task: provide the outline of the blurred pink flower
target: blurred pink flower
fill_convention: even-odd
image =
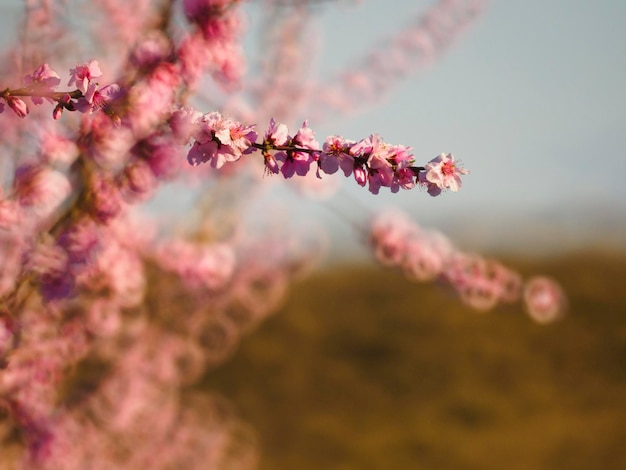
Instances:
[[[565,314],[566,304],[566,298],[559,284],[552,279],[544,276],[538,276],[530,279],[524,285],[523,297],[527,312],[530,317],[538,323],[545,324],[553,322],[559,319]]]

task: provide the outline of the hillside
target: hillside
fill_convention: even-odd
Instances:
[[[409,283],[395,273],[368,267],[348,267],[318,273],[293,288],[282,310],[246,339],[229,362],[206,376],[202,386],[219,391],[233,402],[245,420],[256,429],[262,451],[261,470],[302,469],[552,469],[626,468],[626,257],[588,253],[533,262],[509,261],[510,265],[525,273],[545,273],[560,279],[570,298],[569,315],[561,322],[546,327],[533,324],[517,306],[477,315],[440,289]]]

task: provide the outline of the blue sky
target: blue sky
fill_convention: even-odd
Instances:
[[[425,161],[444,151],[454,153],[471,171],[460,194],[447,193],[436,199],[416,191],[372,196],[349,182],[342,187],[365,205],[379,207],[398,205],[410,211],[420,223],[442,228],[454,237],[464,239],[467,248],[514,247],[540,252],[559,247],[612,243],[626,247],[626,83],[626,3],[622,0],[493,0],[473,28],[432,68],[403,82],[382,106],[349,119],[315,125],[320,136],[337,132],[356,139],[377,131],[388,141],[413,146],[418,159]],[[432,2],[422,1],[383,1],[369,0],[356,7],[328,5],[319,20],[320,31],[325,33],[320,64],[321,74],[339,69]]]

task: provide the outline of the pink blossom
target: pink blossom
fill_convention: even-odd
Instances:
[[[435,196],[439,194],[441,190],[448,189],[452,191],[458,191],[462,185],[461,176],[469,173],[469,171],[464,169],[454,160],[454,156],[450,153],[446,154],[442,153],[426,164],[425,169],[419,176],[420,183],[427,186],[429,194]]]
[[[97,85],[90,86],[85,95],[77,100],[74,104],[75,109],[83,113],[87,112],[92,113],[104,108],[116,99],[121,96],[121,90],[118,84],[111,84],[98,89]]]
[[[188,162],[193,166],[209,162],[213,168],[219,169],[227,162],[233,162],[239,160],[243,154],[255,149],[250,146],[256,139],[257,134],[254,130],[254,126],[248,126],[224,117],[219,112],[212,112],[203,116],[199,121],[194,135],[195,141],[188,154]]]
[[[368,175],[366,169],[361,165],[357,166],[354,167],[353,173],[355,181],[361,186],[365,186],[367,183],[368,179]]]
[[[333,174],[341,167],[346,177],[352,173],[354,166],[354,158],[349,152],[350,147],[355,143],[348,141],[340,136],[334,135],[326,138],[322,148],[323,151],[320,156],[319,161],[320,169],[327,174]]]
[[[386,212],[375,217],[371,222],[369,234],[369,242],[373,247],[375,256],[380,263],[386,266],[398,266],[403,260],[406,254],[409,241],[413,233],[418,230],[417,226],[413,224],[402,214],[395,212]]]
[[[236,10],[228,7],[235,5],[239,0],[183,0],[183,10],[188,20],[198,25],[203,33],[205,38],[224,42],[233,40],[241,31],[241,21]]]
[[[281,146],[286,144],[290,139],[289,132],[287,126],[284,124],[276,122],[274,118],[271,118],[270,123],[265,135],[264,142],[274,145]]]
[[[378,135],[373,135],[369,138],[363,140],[351,148],[351,153],[356,154],[363,153],[363,158],[367,158],[366,164],[369,169],[368,171],[369,191],[374,194],[378,194],[380,186],[388,187],[392,184],[394,173],[389,159],[391,155],[391,147],[382,141]]]
[[[75,291],[75,282],[74,277],[65,272],[52,272],[42,274],[39,279],[39,290],[45,302],[50,302],[66,299],[72,296]]]
[[[15,112],[15,114],[22,118],[29,114],[29,109],[25,102],[21,99],[14,96],[7,96],[5,99],[10,108]]]
[[[393,171],[391,166],[387,166],[376,169],[370,169],[367,176],[369,184],[368,189],[373,194],[378,194],[380,187],[390,187],[393,180]]]
[[[159,32],[158,33],[154,33],[144,40],[137,44],[131,54],[130,59],[133,64],[140,69],[149,69],[154,67],[165,60],[171,52],[171,46],[168,38]]]
[[[386,212],[375,217],[371,224],[369,240],[374,250],[376,257],[381,264],[393,267],[399,267],[409,280],[421,282],[435,280],[442,274],[454,250],[448,239],[440,233],[424,230],[401,213],[393,212]]]
[[[559,319],[565,314],[566,304],[566,298],[560,286],[553,280],[547,277],[541,276],[530,278],[525,284],[523,294],[524,301],[528,315],[538,323],[545,324],[553,322]]]
[[[71,86],[75,83],[76,88],[81,91],[85,96],[88,92],[89,88],[95,86],[92,82],[93,79],[103,75],[97,60],[92,60],[87,63],[78,65],[74,68],[70,69],[70,79],[67,85]]]
[[[122,211],[122,203],[119,189],[111,180],[100,175],[94,175],[89,187],[89,212],[95,220],[104,223],[108,222],[119,215]]]
[[[277,122],[271,117],[268,129],[265,134],[263,143],[264,147],[283,146],[287,144],[291,138],[287,126],[284,124]],[[283,151],[278,151],[273,154],[267,150],[263,150],[263,154],[265,162],[265,170],[267,173],[278,174],[280,171],[280,166],[278,162],[284,162],[288,155]]]
[[[171,135],[167,135],[153,134],[138,143],[132,150],[133,154],[142,159],[147,163],[154,176],[158,179],[169,179],[176,175],[180,169],[180,165],[182,149],[173,139]]]
[[[120,170],[128,163],[131,150],[136,140],[131,130],[126,126],[119,126],[104,113],[96,113],[89,119],[82,120],[83,127],[82,131],[85,135],[85,138],[79,141],[82,151],[102,169],[109,171],[116,172]]]
[[[135,84],[128,93],[128,110],[125,123],[131,127],[134,135],[141,138],[150,134],[159,126],[165,117],[170,115],[175,98],[175,91],[181,83],[178,71],[173,64],[161,63],[152,69],[151,73],[143,80]]]
[[[172,130],[175,139],[178,143],[187,144],[196,133],[203,115],[199,112],[189,107],[185,107],[176,110],[172,113],[168,122],[169,125]]]
[[[193,288],[203,287],[212,290],[217,290],[223,288],[233,275],[235,267],[236,259],[232,247],[224,243],[217,243],[209,245],[199,245],[182,240],[178,240],[162,247],[159,254],[159,261],[164,268],[178,273],[184,281]]]
[[[423,282],[435,280],[442,272],[445,266],[446,258],[443,253],[436,249],[429,241],[427,237],[420,237],[409,240],[406,246],[406,250],[401,265],[402,271],[409,280]]]
[[[415,162],[415,157],[409,152],[413,149],[400,145],[390,147],[390,155],[388,159],[393,168],[393,180],[390,186],[393,193],[398,192],[399,188],[406,189],[412,189],[416,184],[416,176],[412,169],[412,166]]]
[[[95,255],[100,244],[100,239],[95,222],[88,218],[81,218],[65,228],[58,238],[57,243],[67,254],[70,262],[74,267],[78,265],[85,265],[91,262]]]
[[[391,184],[391,191],[395,193],[400,188],[408,190],[414,188],[416,184],[416,178],[414,172],[409,168],[399,168],[394,171],[394,176],[393,180]]]
[[[104,290],[109,293],[110,299],[114,300],[121,308],[137,307],[143,299],[146,287],[146,282],[143,263],[137,250],[128,249],[114,239],[114,237],[101,244],[93,267],[77,276],[77,280],[83,288],[96,292]]]
[[[63,94],[58,100],[57,104],[53,110],[53,119],[56,120],[60,119],[64,110],[67,109],[71,111],[76,111],[75,103],[72,99],[71,95],[68,93]]]
[[[27,259],[25,265],[30,272],[36,275],[39,281],[39,289],[45,301],[49,302],[55,300],[64,299],[70,296],[74,289],[74,279],[69,270],[69,258],[67,252],[61,247],[57,245],[45,242],[39,243],[32,247],[27,254]]]
[[[137,159],[125,167],[121,181],[121,191],[126,200],[131,203],[145,200],[151,196],[157,185],[156,179],[149,165],[145,160]]]
[[[308,173],[310,166],[317,158],[318,153],[312,152],[305,152],[294,150],[275,154],[275,159],[282,162],[280,170],[285,178],[290,178],[295,174],[300,176],[304,176]],[[294,137],[290,140],[290,145],[299,148],[313,150],[319,150],[319,144],[315,139],[314,132],[308,127],[308,123],[305,121]]]
[[[52,92],[53,87],[57,86],[61,81],[57,73],[51,69],[47,63],[45,63],[37,68],[32,74],[29,74],[24,77],[24,84],[30,89],[39,92]],[[43,104],[43,98],[38,96],[31,96],[31,99],[34,104]]]
[[[187,37],[182,41],[178,49],[177,54],[180,63],[181,73],[181,77],[192,89],[200,78],[210,62],[211,56],[205,40],[202,35],[198,33]]]
[[[77,145],[73,140],[54,131],[49,131],[47,130],[41,133],[40,141],[41,153],[44,161],[53,165],[69,166],[75,161],[78,156],[79,152]]]
[[[487,274],[489,268],[488,261],[477,255],[457,252],[449,261],[444,274],[444,278],[454,289],[460,297],[463,302],[475,309],[481,311],[486,311],[493,308],[499,300],[500,289],[497,283],[493,282]]]
[[[31,208],[44,217],[47,213],[48,214],[58,207],[71,193],[71,186],[66,176],[62,173],[51,169],[45,166],[34,163],[25,163],[16,169],[14,182],[15,192],[17,199],[22,206]]]
[[[389,187],[392,192],[397,192],[400,187],[407,189],[414,187],[412,164],[414,163],[414,158],[409,152],[410,148],[402,146],[393,146],[383,141],[377,133],[354,144],[349,148],[349,153],[353,158],[353,171],[358,171],[358,180],[360,185],[364,180],[369,182],[369,191],[377,195],[381,187]],[[349,160],[343,157],[345,163],[344,173],[349,174]]]

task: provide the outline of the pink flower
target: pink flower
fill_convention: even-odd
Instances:
[[[70,195],[71,191],[71,185],[65,174],[51,169],[45,166],[33,163],[26,163],[16,169],[14,184],[16,196],[21,206],[34,208],[41,215],[50,213]]]
[[[365,186],[367,182],[368,178],[367,172],[366,172],[365,168],[361,165],[359,166],[355,166],[353,174],[354,176],[355,181],[361,186]]]
[[[412,238],[406,245],[406,252],[402,261],[401,266],[405,276],[411,280],[419,282],[431,281],[437,278],[443,271],[447,257],[446,251],[438,249],[437,244],[433,243],[426,234]]]
[[[369,137],[358,142],[350,148],[350,154],[354,156],[355,161],[355,165],[364,166],[363,170],[369,183],[369,190],[374,194],[378,194],[380,187],[390,187],[395,193],[399,186],[394,172],[398,165],[407,166],[411,160],[412,156],[407,152],[408,148],[398,146],[395,147],[383,141],[378,134],[374,134]]]
[[[234,274],[236,265],[236,258],[233,248],[225,243],[216,243],[208,245],[202,245],[182,240],[176,240],[162,247],[159,253],[159,262],[163,268],[175,272],[181,276],[182,280],[192,288],[203,288],[211,290],[219,290],[226,286]]]
[[[157,185],[157,181],[148,163],[145,160],[137,159],[125,167],[121,183],[121,191],[126,201],[132,203],[144,200],[151,196]]]
[[[52,131],[44,131],[41,136],[40,143],[43,160],[53,165],[69,166],[75,161],[79,153],[78,147],[74,141],[62,135]]]
[[[523,295],[525,305],[529,316],[538,323],[545,324],[550,323],[559,319],[564,315],[566,306],[566,298],[560,286],[553,280],[547,277],[535,277],[530,279],[525,283]]]
[[[170,113],[175,97],[175,90],[179,87],[180,79],[177,68],[172,64],[162,63],[155,67],[147,78],[137,83],[128,90],[128,110],[125,123],[129,124],[135,135],[142,138],[153,132]]]
[[[80,90],[83,94],[87,94],[88,89],[92,84],[92,79],[102,76],[102,73],[98,61],[92,59],[90,62],[76,66],[75,68],[70,69],[70,79],[67,85],[70,86],[74,83],[79,91]]]
[[[241,30],[241,21],[235,10],[227,8],[236,4],[240,0],[183,0],[183,12],[189,21],[198,25],[202,31],[205,38],[213,40],[225,41],[232,40]]]
[[[280,170],[285,178],[289,178],[296,174],[300,176],[304,176],[308,173],[311,164],[317,157],[315,153],[311,152],[290,151],[286,153],[280,153],[276,155],[276,159],[282,161],[282,165]],[[315,139],[314,132],[308,126],[306,120],[291,141],[290,145],[299,148],[314,150],[319,150],[319,144]]]
[[[12,96],[7,96],[5,99],[10,108],[15,112],[15,114],[22,118],[29,114],[29,110],[27,105],[22,99]]]
[[[179,60],[181,71],[181,76],[188,86],[193,88],[208,66],[211,60],[211,56],[207,47],[207,44],[201,34],[195,34],[185,38],[181,43],[178,49],[177,54]]]
[[[391,191],[395,193],[401,188],[406,190],[414,188],[416,184],[416,178],[414,172],[409,168],[402,168],[394,170],[394,178],[391,185]]]
[[[74,105],[76,110],[83,113],[89,112],[92,113],[101,109],[117,98],[121,96],[121,90],[118,84],[111,84],[98,89],[96,85],[90,86],[84,97],[79,98]]]
[[[382,167],[379,169],[370,169],[368,172],[368,180],[369,184],[368,189],[372,194],[378,194],[380,187],[386,187],[390,186],[393,180],[393,171],[390,165],[386,167]]]
[[[462,185],[461,176],[469,173],[469,171],[464,169],[456,163],[451,153],[446,154],[442,153],[433,159],[425,166],[425,170],[419,174],[419,179],[420,183],[427,186],[429,194],[435,196],[445,189],[449,189],[452,191],[458,191]]]
[[[274,145],[281,146],[286,144],[290,139],[289,132],[286,124],[278,123],[271,117],[269,126],[264,139],[265,142]]]
[[[233,120],[223,117],[218,111],[203,115],[198,122],[194,137],[195,141],[188,154],[188,162],[193,166],[209,162],[213,168],[219,169],[227,162],[233,162],[239,160],[243,154],[255,150],[251,145],[256,139],[257,135],[252,125],[247,126]]]
[[[324,173],[331,174],[335,173],[340,167],[346,177],[350,175],[354,168],[354,157],[350,153],[350,148],[355,142],[349,141],[340,136],[334,135],[328,137],[323,145],[323,151],[319,159],[319,164],[320,168]]]
[[[89,188],[90,214],[97,222],[106,223],[119,215],[122,210],[122,202],[119,190],[113,182],[106,178],[100,175],[94,175]]]
[[[29,74],[24,77],[24,84],[30,89],[42,92],[53,92],[52,88],[60,83],[60,79],[57,73],[51,69],[47,63],[45,63],[37,68],[32,74]],[[43,98],[38,96],[32,96],[31,99],[34,104],[43,104]]]
[[[416,176],[411,168],[415,161],[414,157],[410,152],[411,148],[400,145],[390,147],[390,155],[388,158],[393,167],[394,171],[393,180],[391,184],[391,191],[395,193],[401,188],[404,189],[412,189],[416,184]]]
[[[196,132],[199,123],[203,114],[189,107],[186,107],[176,110],[172,113],[168,123],[172,131],[176,141],[181,144],[187,144]]]
[[[453,287],[464,303],[477,310],[482,311],[486,311],[494,307],[500,299],[501,290],[499,284],[493,280],[490,274],[490,266],[491,262],[481,257],[476,255],[457,252],[450,260],[444,274],[446,281]]]
[[[417,226],[412,223],[403,214],[394,212],[385,212],[375,217],[372,221],[369,236],[369,241],[374,251],[375,256],[380,263],[386,266],[399,266],[406,254],[408,242],[412,234],[419,230]]]
[[[26,266],[31,273],[36,274],[39,281],[39,290],[45,300],[49,302],[58,299],[63,299],[69,297],[72,293],[74,289],[74,280],[69,271],[69,258],[67,252],[60,246],[43,242],[35,245],[28,251]]]
[[[277,123],[274,118],[271,118],[268,129],[265,134],[263,143],[265,147],[284,146],[291,140],[287,126],[281,123]],[[265,169],[266,173],[278,174],[280,171],[279,161],[284,162],[288,155],[282,150],[274,153],[274,155],[267,150],[263,150],[263,154],[265,163]]]
[[[78,266],[85,265],[91,262],[97,251],[100,244],[99,236],[96,224],[90,219],[85,217],[68,226],[61,234],[56,242],[67,254],[70,263],[74,266]]]
[[[70,94],[66,92],[63,96],[58,99],[58,102],[53,111],[53,119],[57,120],[61,118],[64,109],[67,109],[71,111],[76,111],[75,105]]]
[[[177,174],[180,168],[180,163],[182,148],[174,142],[171,135],[164,136],[158,134],[154,134],[139,142],[132,150],[134,155],[145,160],[154,176],[159,179],[167,179],[171,178]]]
[[[171,46],[166,36],[160,33],[154,33],[148,38],[139,43],[131,53],[130,60],[135,66],[141,69],[149,69],[154,67],[166,60],[167,56],[171,53]]]
[[[360,154],[367,158],[367,164],[370,169],[383,169],[390,168],[391,165],[388,159],[391,157],[391,146],[385,143],[378,134],[372,134],[369,138],[361,140],[351,148],[351,154]]]

